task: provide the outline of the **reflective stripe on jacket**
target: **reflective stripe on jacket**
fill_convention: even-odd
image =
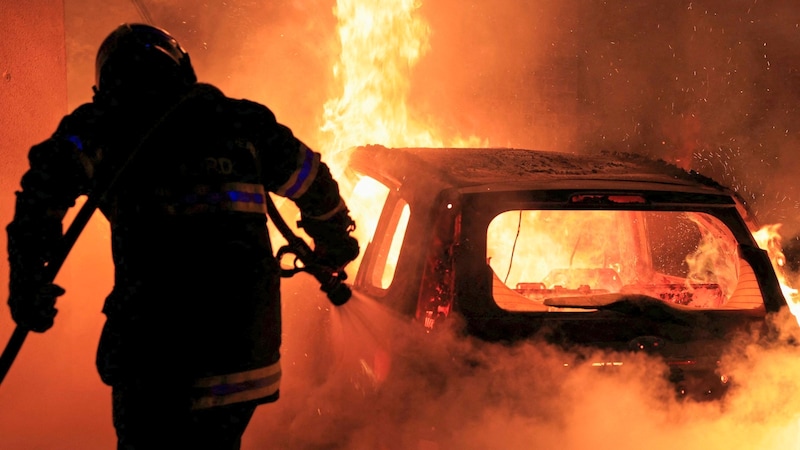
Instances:
[[[206,185],[198,185],[190,192],[177,195],[170,192],[159,192],[165,212],[171,215],[177,215],[227,211],[235,211],[249,213],[266,214],[266,193],[262,184],[233,182],[223,184],[217,188]]]
[[[279,390],[281,374],[280,361],[269,366],[252,370],[217,376],[206,377],[199,380],[193,385],[193,398],[192,409],[202,409],[242,402],[253,401],[269,401],[269,397],[276,396]]]
[[[316,178],[320,163],[320,154],[313,151],[300,142],[300,148],[298,153],[297,168],[291,175],[286,183],[285,183],[276,190],[276,194],[292,199],[296,199],[303,196]]]

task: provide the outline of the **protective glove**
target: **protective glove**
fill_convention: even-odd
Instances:
[[[336,270],[340,270],[351,261],[355,260],[359,253],[359,245],[356,239],[348,235],[342,235],[337,238],[332,240],[315,240],[315,247],[313,252],[317,262],[322,265]]]
[[[314,248],[313,253],[317,263],[335,270],[339,270],[358,256],[360,248],[357,240],[349,235],[355,228],[355,223],[349,215],[347,210],[343,209],[327,220],[322,221],[307,219],[302,220],[299,224],[314,241]]]
[[[53,283],[35,284],[30,282],[25,288],[17,287],[12,289],[8,302],[13,319],[19,327],[42,334],[54,325],[54,318],[57,313],[55,306],[56,299],[66,292],[63,288]]]

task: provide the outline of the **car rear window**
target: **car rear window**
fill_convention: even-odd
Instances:
[[[558,312],[591,311],[598,298],[609,298],[608,294],[643,295],[686,307],[710,309],[751,309],[763,307],[763,301],[753,270],[738,254],[738,245],[732,234],[720,220],[706,213],[674,211],[541,210],[514,210],[504,212],[493,219],[487,228],[487,260],[494,273],[493,296],[499,307],[512,311],[535,311]]]

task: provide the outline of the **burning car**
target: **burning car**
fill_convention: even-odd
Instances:
[[[754,241],[755,225],[738,195],[707,178],[661,161],[628,154],[605,153],[585,155],[514,149],[440,148],[393,148],[366,146],[353,149],[348,168],[358,180],[350,205],[360,203],[359,196],[380,197],[380,205],[358,221],[369,237],[352,286],[354,291],[367,296],[418,323],[420,328],[433,333],[448,318],[459,316],[466,334],[491,342],[515,342],[536,337],[571,350],[600,349],[623,355],[643,351],[662,357],[679,395],[694,398],[719,398],[731,382],[719,369],[720,356],[738,333],[764,335],[769,332],[767,316],[788,306],[769,257]],[[600,366],[622,365],[624,361],[585,361]]]

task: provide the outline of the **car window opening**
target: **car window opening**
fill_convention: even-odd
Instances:
[[[394,278],[401,248],[410,216],[409,204],[401,200],[395,208],[390,222],[395,230],[390,234],[392,239],[383,241],[380,245],[377,258],[378,262],[375,267],[376,269],[373,273],[373,284],[382,289],[387,289],[391,284]]]
[[[734,236],[719,219],[707,213],[671,211],[589,210],[511,210],[500,214],[493,219],[487,229],[487,261],[493,272],[492,292],[496,304],[504,310],[537,312],[594,311],[600,295],[616,294],[616,298],[634,295],[646,296],[683,307],[706,309],[746,309],[763,308],[764,303],[752,267],[738,255],[738,247]],[[568,301],[547,300],[568,297]]]
[[[396,190],[369,176],[360,176],[353,189],[350,204],[356,206],[351,208],[351,213],[358,222],[359,241],[368,242],[367,247],[353,264],[360,275],[364,271],[364,279],[370,287],[375,289],[376,293],[387,290],[394,279],[397,265],[410,217],[410,205],[396,194]],[[362,259],[366,262],[365,267],[361,267]],[[368,251],[372,256],[364,257]]]
[[[356,232],[362,242],[370,242],[374,237],[380,215],[379,213],[383,207],[390,192],[390,188],[371,177],[367,176],[360,176],[354,187],[349,197],[351,213],[358,224]]]

